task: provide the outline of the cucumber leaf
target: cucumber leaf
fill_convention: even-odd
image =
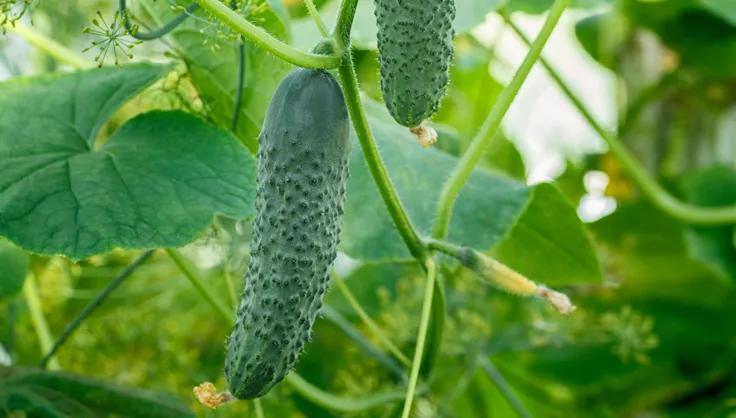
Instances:
[[[574,208],[554,186],[547,184],[532,186],[478,168],[460,193],[450,225],[449,240],[484,251],[496,249],[500,259],[529,277],[557,285],[602,279],[600,269],[584,226],[578,218]],[[458,159],[433,148],[422,149],[407,130],[395,124],[382,106],[365,100],[369,120],[385,163],[409,216],[422,235],[429,235],[441,186],[457,163]],[[352,257],[366,261],[406,260],[410,256],[394,227],[364,162],[357,142],[350,158],[350,177],[348,183],[348,193],[342,238],[342,249]],[[542,254],[536,258],[529,254]]]
[[[216,213],[241,218],[251,215],[255,172],[253,159],[231,134],[180,111],[152,112],[135,117],[119,128],[103,145],[95,142],[99,129],[120,105],[164,74],[168,67],[140,64],[118,68],[104,68],[67,74],[15,80],[1,84],[0,108],[5,109],[0,118],[0,233],[21,247],[41,254],[61,254],[73,259],[80,259],[116,248],[149,248],[184,245],[194,239],[209,224]]]

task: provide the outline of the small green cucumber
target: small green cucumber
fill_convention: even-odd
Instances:
[[[375,12],[378,28],[378,43],[382,90],[385,103],[390,113],[399,124],[414,129],[437,112],[440,100],[444,96],[449,77],[449,68],[453,53],[453,45],[455,9],[454,0],[375,0]]]
[[[347,181],[347,160],[350,146],[348,114],[341,89],[332,75],[322,70],[298,69],[287,76],[276,91],[269,106],[260,139],[256,192],[256,213],[244,294],[237,312],[237,319],[228,341],[225,371],[231,393],[239,399],[250,399],[264,395],[290,371],[308,340],[329,282],[328,270],[336,256]]]

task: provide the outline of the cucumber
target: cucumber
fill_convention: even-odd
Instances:
[[[455,9],[454,0],[375,0],[375,12],[378,28],[378,43],[381,79],[381,87],[385,103],[390,113],[399,124],[411,128],[415,128],[436,113],[449,81],[449,68],[453,53],[453,45]]]
[[[348,115],[341,89],[333,76],[322,70],[297,69],[286,77],[276,91],[269,106],[260,139],[256,193],[256,212],[245,288],[233,330],[228,340],[225,370],[230,392],[237,398],[248,399],[262,396],[287,375],[308,340],[329,282],[328,270],[336,255],[345,198],[348,153],[350,148]]]

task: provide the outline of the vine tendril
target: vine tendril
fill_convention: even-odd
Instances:
[[[193,2],[187,6],[185,10],[173,18],[168,22],[156,29],[149,32],[139,32],[137,26],[131,23],[125,0],[119,0],[119,9],[125,29],[134,38],[143,41],[155,40],[166,35],[176,28],[184,21],[195,11],[199,8],[199,4],[197,2]]]

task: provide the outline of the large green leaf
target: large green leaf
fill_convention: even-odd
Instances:
[[[685,237],[687,227],[650,206],[646,201],[624,204],[612,214],[592,224],[591,228],[606,259],[606,271],[618,286],[580,295],[575,299],[581,304],[581,334],[573,334],[564,344],[543,346],[528,356],[520,356],[510,353],[503,357],[504,362],[520,362],[519,367],[532,373],[541,384],[564,384],[567,390],[573,390],[578,408],[595,404],[599,410],[654,410],[678,406],[679,400],[691,396],[695,399],[711,397],[708,388],[723,377],[733,375],[733,350],[729,347],[734,335],[734,286],[720,277],[714,268],[690,255]],[[648,335],[656,338],[656,345],[646,350]],[[607,414],[585,412],[584,416],[599,417]],[[634,353],[646,354],[644,359],[635,360]],[[577,367],[581,364],[595,364],[597,367]]]
[[[697,71],[702,76],[714,78],[730,78],[736,70],[736,26],[726,19],[724,13],[714,13],[712,7],[706,8],[697,0],[660,1],[650,2],[628,0],[624,4],[624,10],[630,21],[655,31],[665,44],[679,54],[680,66]]]
[[[19,293],[22,288],[27,271],[29,262],[29,257],[26,252],[4,240],[0,239],[0,299],[4,297],[11,297]]]
[[[693,256],[687,241],[687,226],[669,217],[665,216],[645,202],[623,205],[612,214],[592,224],[591,228],[597,241],[601,244],[607,256],[607,269],[613,277],[626,279],[624,289],[630,298],[650,298],[704,306],[721,306],[728,297],[729,284],[713,265]]]
[[[553,187],[546,185],[529,187],[522,183],[481,170],[476,170],[457,200],[448,238],[457,243],[488,251],[503,242],[500,251],[512,266],[524,273],[539,274],[550,282],[565,283],[600,279],[600,271],[581,222],[577,219],[574,209]],[[411,219],[422,234],[429,234],[441,186],[457,162],[456,158],[434,149],[422,149],[406,129],[396,125],[382,106],[366,100],[369,121],[392,179]],[[356,145],[350,161],[350,174],[342,246],[344,251],[353,257],[364,260],[408,259],[409,254],[395,229],[363,160],[363,156]],[[512,255],[511,246],[522,252]],[[538,255],[526,257],[525,253]]]
[[[736,6],[732,0],[699,0],[706,8],[723,19],[729,22],[734,26],[736,26]]]
[[[735,229],[733,225],[725,225],[723,226],[690,226],[686,235],[687,244],[691,254],[696,258],[710,264],[723,274],[736,280],[736,250],[732,241]],[[714,166],[695,173],[687,177],[684,182],[684,186],[688,200],[698,205],[709,206],[726,206],[736,204],[736,170],[730,167],[722,166]]]
[[[577,22],[575,26],[575,33],[578,40],[588,54],[600,63],[610,68],[615,68],[616,62],[619,54],[624,45],[629,34],[629,28],[626,20],[622,15],[612,12],[589,16]]]
[[[601,276],[597,260],[589,239],[577,216],[575,209],[556,187],[550,184],[541,184],[533,188],[528,204],[503,241],[497,243],[493,250],[497,257],[516,269],[525,273],[530,277],[548,284],[565,284],[593,280]]]
[[[102,382],[83,377],[32,369],[0,369],[0,412],[25,412],[28,417],[65,417],[72,418],[110,416],[116,416],[132,418],[179,418],[194,417],[194,414],[179,401],[166,394],[134,389],[121,388]]]
[[[47,254],[61,254],[77,259],[104,252],[116,247],[135,248],[184,245],[195,238],[211,221],[215,213],[241,218],[251,215],[254,169],[252,157],[229,133],[209,125],[191,115],[176,111],[143,114],[126,123],[104,144],[94,143],[99,128],[122,103],[161,75],[166,68],[144,64],[11,81],[3,84],[0,108],[5,110],[0,119],[0,214],[0,233],[29,251]]]
[[[195,15],[200,19],[190,18],[170,34],[173,47],[186,63],[193,83],[205,105],[210,118],[218,125],[230,129],[238,81],[238,43],[222,39],[216,39],[210,24],[206,23],[207,15],[200,9]],[[257,139],[267,107],[275,88],[289,69],[290,65],[249,41],[245,41],[245,63],[239,120],[236,132],[241,141],[253,151],[257,150]],[[278,38],[289,41],[289,27],[285,21],[286,17],[265,0],[258,0],[251,3],[247,10],[256,10],[246,18]],[[143,0],[141,4],[157,23],[170,20],[175,12],[166,1]],[[212,46],[217,41],[217,47]]]

